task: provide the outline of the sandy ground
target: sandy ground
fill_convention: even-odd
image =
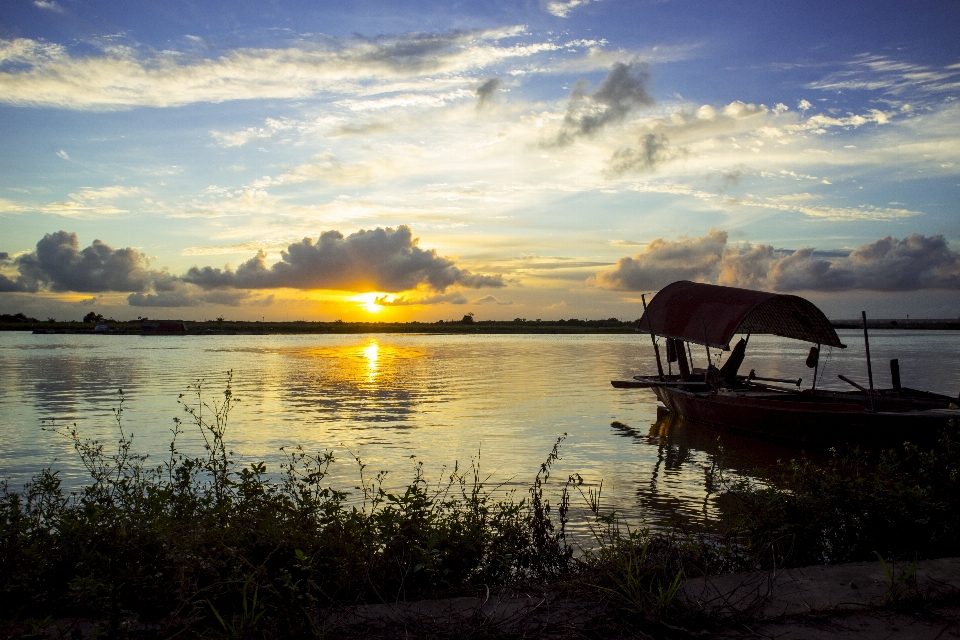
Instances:
[[[550,593],[487,593],[474,597],[362,606],[329,612],[317,628],[328,637],[401,638],[685,638],[811,640],[895,638],[909,640],[960,639],[960,557],[890,565],[875,562],[801,568],[771,573],[745,573],[686,580],[678,597],[689,612],[674,624],[651,622],[632,626],[623,620],[614,603],[577,594],[567,596]],[[29,637],[97,638],[99,626],[91,621],[63,620]],[[133,624],[127,637],[136,637],[149,629]],[[166,636],[157,629],[147,635]]]

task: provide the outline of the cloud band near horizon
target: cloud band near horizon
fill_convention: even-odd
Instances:
[[[475,289],[505,287],[502,275],[474,274],[457,266],[453,260],[437,254],[436,249],[421,249],[409,226],[403,225],[396,228],[361,230],[346,236],[335,230],[322,233],[315,243],[310,237],[289,245],[279,261],[268,267],[262,250],[234,270],[228,268],[194,267],[181,277],[151,267],[146,255],[131,248],[114,249],[99,240],[81,250],[77,233],[62,231],[45,235],[37,244],[36,250],[11,258],[8,253],[0,254],[0,265],[14,267],[19,274],[13,277],[0,274],[0,292],[38,293],[42,291],[95,293],[110,292],[130,293],[127,303],[133,306],[196,306],[202,303],[237,305],[249,299],[252,291],[287,288],[303,290],[325,289],[358,292],[374,291],[391,292],[425,289],[438,293],[437,301],[448,301],[441,296],[451,287]]]
[[[915,232],[902,240],[888,236],[861,246],[847,254],[821,253],[810,247],[793,250],[778,250],[770,245],[729,246],[727,231],[712,229],[701,238],[670,241],[660,238],[651,241],[643,252],[620,259],[615,268],[598,273],[594,280],[599,287],[621,291],[652,291],[678,280],[691,280],[744,288],[787,292],[806,291],[829,292],[860,290],[883,292],[899,292],[934,289],[960,290],[960,252],[950,248],[943,235],[926,236]]]

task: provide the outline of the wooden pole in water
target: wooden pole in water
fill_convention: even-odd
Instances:
[[[645,314],[648,320],[648,325],[650,332],[651,339],[654,350],[658,372],[661,381],[665,381],[659,350],[653,328],[651,319],[647,311],[647,306],[645,300],[645,294],[642,294],[641,297]]]
[[[862,311],[862,320],[867,364],[868,380],[870,397],[871,411],[875,412],[874,390],[872,374],[872,369],[868,338],[867,321],[865,311]]]

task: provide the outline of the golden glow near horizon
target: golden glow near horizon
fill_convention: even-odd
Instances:
[[[383,309],[382,305],[377,304],[377,298],[383,295],[376,292],[370,292],[352,298],[354,301],[359,302],[361,307],[369,313],[377,313]]]

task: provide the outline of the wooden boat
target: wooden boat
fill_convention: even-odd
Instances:
[[[614,387],[628,389],[651,389],[667,409],[689,419],[772,438],[819,446],[890,447],[909,442],[924,446],[934,443],[951,421],[960,419],[960,399],[901,386],[898,361],[891,361],[891,389],[874,389],[865,314],[863,318],[869,385],[868,389],[843,376],[839,377],[855,387],[854,391],[837,391],[816,388],[820,349],[824,346],[845,348],[827,318],[815,305],[801,297],[689,282],[680,280],[659,291],[648,306],[644,297],[644,312],[637,329],[651,335],[657,364],[657,375],[637,376],[632,380],[612,381]],[[810,388],[800,389],[801,380],[785,380],[738,374],[751,334],[770,334],[812,343],[806,364],[815,370]],[[711,363],[703,370],[692,366],[691,345],[703,345],[709,358],[713,348],[731,352],[720,369]],[[668,363],[677,362],[678,375],[664,374],[658,338],[666,338]],[[746,334],[731,351],[730,342],[737,333]]]

